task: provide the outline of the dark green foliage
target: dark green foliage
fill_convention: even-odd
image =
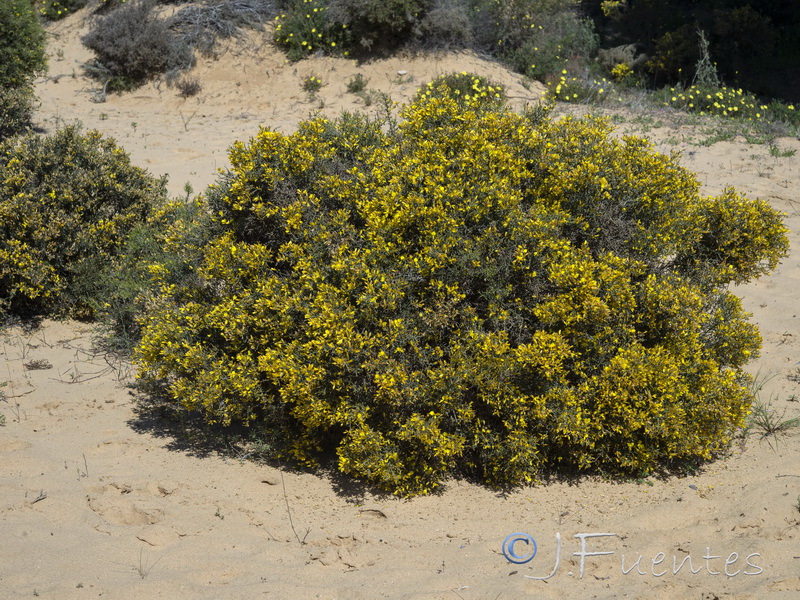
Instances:
[[[35,103],[35,97],[30,84],[21,87],[11,88],[0,87],[0,141],[17,134],[22,133],[30,127],[31,119]]]
[[[367,51],[385,52],[408,42],[413,36],[414,30],[432,6],[432,0],[328,0],[330,8],[328,14],[331,22],[346,25],[352,37],[355,49],[360,48]]]
[[[46,70],[45,33],[34,12],[29,0],[3,0],[0,4],[0,87],[9,88],[16,88],[24,86],[37,74]]]
[[[186,197],[166,201],[162,194],[156,197],[149,217],[132,228],[113,259],[111,268],[104,269],[91,279],[92,289],[88,296],[94,313],[104,330],[106,342],[116,350],[126,354],[130,353],[140,338],[140,322],[152,298],[153,265],[158,265],[158,279],[169,285],[184,285],[193,279],[193,272],[199,265],[198,247],[205,245],[216,230],[209,220],[209,213],[206,203],[201,196],[191,198],[188,192]]]

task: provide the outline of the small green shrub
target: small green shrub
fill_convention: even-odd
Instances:
[[[202,91],[202,85],[198,78],[190,78],[184,77],[177,81],[175,85],[181,97],[186,98],[194,97]]]
[[[742,426],[752,398],[741,366],[757,353],[761,338],[728,286],[773,269],[789,247],[779,213],[729,190],[719,197],[700,197],[698,181],[673,158],[657,154],[647,141],[633,137],[618,139],[604,120],[567,118],[554,122],[541,110],[518,115],[481,97],[447,91],[441,81],[403,110],[401,121],[373,121],[358,115],[306,121],[290,136],[267,130],[231,149],[232,170],[207,199],[215,232],[198,248],[197,267],[184,281],[160,280],[162,269],[151,266],[159,291],[149,302],[137,355],[142,380],[163,386],[175,405],[200,412],[209,423],[246,423],[268,431],[282,455],[313,465],[322,450],[337,453],[339,470],[399,494],[428,493],[450,475],[468,476],[500,488],[534,481],[550,469],[574,469],[629,476],[712,457],[725,448],[736,428]],[[458,86],[473,79],[463,75],[452,77]]]
[[[158,75],[188,69],[193,65],[194,58],[190,47],[170,30],[165,20],[159,19],[154,10],[155,0],[133,0],[97,18],[91,30],[82,39],[83,44],[95,53],[97,65],[89,71],[111,81],[110,90],[129,89],[140,85]]]
[[[131,165],[128,156],[112,140],[103,138],[96,130],[83,134],[72,125],[46,137],[30,135],[10,139],[0,145],[0,311],[18,314],[50,314],[89,317],[97,300],[95,292],[100,273],[109,268],[131,229],[145,220],[155,199],[164,194],[164,182]]]
[[[35,98],[31,85],[12,88],[0,87],[0,142],[7,138],[24,132],[29,129],[35,105]]]
[[[16,88],[26,86],[34,76],[46,70],[45,33],[31,5],[30,0],[4,0],[0,5],[0,88]]]
[[[352,77],[350,81],[348,81],[347,86],[347,92],[354,94],[359,94],[365,91],[368,83],[368,80],[361,73],[357,73],[356,75]]]

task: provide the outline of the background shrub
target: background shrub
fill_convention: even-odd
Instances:
[[[328,0],[329,6],[328,18],[335,23],[345,25],[349,30],[355,48],[376,52],[386,52],[408,43],[414,36],[416,28],[432,7],[432,0]]]
[[[29,135],[10,139],[0,145],[0,312],[9,311],[19,315],[48,314],[88,317],[93,314],[93,307],[106,300],[98,291],[98,282],[125,243],[128,232],[145,220],[155,199],[164,195],[165,182],[130,164],[129,158],[112,140],[103,138],[96,130],[83,134],[72,125],[47,137]]]
[[[98,16],[91,30],[82,39],[83,45],[95,52],[97,65],[90,71],[111,82],[110,89],[126,89],[140,85],[159,74],[187,69],[193,65],[194,58],[191,47],[171,31],[163,19],[159,19],[154,10],[155,0],[132,0],[102,16]]]
[[[626,1],[582,0],[582,7],[594,20],[604,46],[635,43],[640,52],[650,57],[647,70],[651,85],[680,85],[687,87],[694,82],[698,56],[698,29],[707,33],[711,58],[717,69],[723,85],[743,88],[758,96],[781,98],[789,102],[800,102],[800,91],[795,74],[800,54],[800,2],[754,2],[750,0],[694,0],[690,2],[676,2],[669,0]]]
[[[512,69],[538,79],[560,71],[570,62],[585,64],[596,49],[598,41],[591,20],[580,18],[578,0],[367,0],[290,0],[277,20],[275,38],[277,44],[285,48],[292,61],[317,52],[336,53],[384,54],[404,45],[413,49],[443,47],[473,47],[499,57]]]
[[[580,17],[578,10],[579,1],[570,0],[478,0],[474,9],[476,40],[487,51],[498,56],[513,69],[536,79],[543,80],[549,75],[560,72],[570,61],[585,64],[599,46],[592,21]]]
[[[289,59],[295,61],[318,51],[335,55],[340,53],[349,54],[348,48],[352,47],[350,32],[344,24],[336,22],[329,14],[329,0],[290,0],[281,14],[277,16],[274,32],[275,43],[286,51]]]
[[[59,20],[76,11],[86,6],[89,0],[44,0],[40,6],[39,13],[47,20],[54,21]]]
[[[266,130],[231,149],[232,170],[208,199],[214,233],[199,249],[199,266],[185,282],[163,284],[144,315],[142,340],[137,349],[142,379],[163,384],[175,404],[201,412],[209,423],[253,423],[271,432],[283,454],[312,465],[321,451],[335,451],[340,470],[400,494],[429,493],[451,474],[465,475],[499,487],[531,482],[550,469],[578,469],[629,476],[714,456],[742,423],[751,399],[742,365],[758,352],[760,337],[728,286],[773,269],[788,247],[780,215],[763,202],[750,201],[730,190],[717,198],[700,197],[697,180],[671,157],[660,155],[642,138],[616,138],[603,120],[566,118],[555,122],[536,111],[521,116],[437,84],[435,94],[421,93],[396,123],[375,122],[358,115],[306,121],[290,136]]]
[[[428,11],[422,16],[415,30],[418,42],[423,47],[439,48],[453,47],[458,48],[471,47],[475,38],[471,17],[469,3],[462,0],[433,0]]]
[[[4,0],[0,5],[0,88],[18,88],[28,84],[32,78],[46,69],[45,40],[45,33],[33,10],[29,0]]]

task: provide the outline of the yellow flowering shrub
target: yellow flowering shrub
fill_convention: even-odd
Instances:
[[[73,125],[48,136],[29,135],[9,139],[0,144],[0,315],[8,311],[18,314],[45,313],[90,317],[99,273],[110,266],[132,228],[145,220],[154,198],[164,195],[164,182],[131,164],[128,155],[111,140],[94,131],[83,134]]]
[[[164,281],[144,316],[137,354],[142,379],[163,384],[174,403],[201,412],[209,423],[258,425],[274,433],[283,455],[313,466],[322,451],[336,452],[339,470],[401,495],[429,493],[451,475],[467,476],[500,488],[534,481],[550,469],[583,469],[618,475],[640,474],[715,455],[743,422],[751,399],[740,367],[756,353],[761,339],[726,283],[755,277],[775,266],[788,247],[780,216],[764,203],[750,201],[732,191],[717,198],[701,198],[693,175],[637,137],[615,138],[606,122],[597,118],[551,120],[538,111],[518,115],[478,94],[469,97],[437,84],[435,94],[420,93],[396,121],[376,122],[359,115],[305,121],[291,136],[268,130],[230,149],[232,169],[207,195],[216,235],[201,249],[197,271],[186,281]]]

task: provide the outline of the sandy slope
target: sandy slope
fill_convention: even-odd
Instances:
[[[201,454],[180,444],[153,415],[139,413],[129,387],[130,368],[92,351],[91,330],[83,324],[46,322],[37,332],[0,332],[0,382],[8,399],[0,407],[8,422],[0,431],[0,598],[91,598],[390,598],[493,599],[497,598],[794,599],[800,595],[800,436],[797,431],[774,440],[751,437],[734,447],[731,456],[688,478],[618,484],[589,480],[524,489],[507,496],[457,481],[439,496],[408,501],[374,496],[341,478],[280,471],[214,452]],[[321,103],[326,114],[360,107],[344,85],[357,72],[398,101],[406,100],[418,85],[443,72],[467,70],[489,75],[507,85],[518,103],[539,96],[500,67],[469,54],[398,58],[364,65],[327,58],[289,65],[266,45],[251,53],[232,47],[217,61],[203,62],[194,73],[204,85],[200,96],[184,100],[164,86],[149,86],[129,96],[109,96],[104,104],[91,102],[94,84],[82,78],[77,64],[89,57],[78,41],[83,25],[79,15],[51,27],[51,77],[36,84],[42,103],[37,119],[49,131],[60,121],[77,121],[115,137],[139,164],[157,174],[168,173],[175,194],[188,182],[199,192],[227,164],[225,150],[235,140],[249,138],[263,125],[287,131]],[[800,414],[797,374],[800,331],[799,211],[800,156],[773,158],[765,147],[739,139],[706,147],[696,144],[703,136],[697,129],[649,125],[648,133],[664,151],[683,150],[683,163],[697,172],[707,194],[731,185],[786,211],[793,251],[774,275],[739,289],[764,336],[763,355],[748,368],[772,376],[765,389],[779,413]],[[540,545],[537,556],[527,565],[508,564],[500,551],[504,536],[519,531],[530,533]],[[587,539],[587,550],[615,553],[586,557],[581,579],[578,533],[613,533],[617,536]],[[317,100],[309,100],[299,85],[311,73],[326,82]],[[557,532],[563,540],[559,568],[546,582],[524,576],[546,576],[555,568]],[[619,130],[643,128],[629,113]],[[781,139],[780,148],[800,150],[798,140]],[[48,369],[25,369],[39,359]],[[674,575],[686,555],[691,555],[693,574],[688,562]]]

